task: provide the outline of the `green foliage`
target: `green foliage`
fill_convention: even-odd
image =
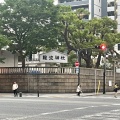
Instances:
[[[61,51],[67,51],[69,54],[69,61],[71,65],[75,62],[76,56],[75,54],[78,50],[82,52],[79,53],[79,57],[83,59],[84,62],[86,62],[86,67],[92,67],[91,64],[91,56],[94,54],[95,55],[99,54],[101,51],[93,49],[95,45],[100,45],[101,43],[105,43],[111,49],[113,49],[113,45],[119,42],[120,40],[120,34],[116,32],[117,25],[116,21],[112,20],[109,18],[105,17],[100,19],[96,18],[93,19],[89,21],[85,20],[84,17],[90,15],[88,11],[84,9],[77,9],[76,11],[72,11],[71,7],[61,6],[54,6],[52,0],[5,0],[5,4],[1,4],[0,7],[0,30],[2,34],[7,36],[7,37],[12,43],[10,42],[9,46],[10,46],[9,50],[15,53],[15,52],[19,53],[19,54],[22,60],[23,59],[28,55],[43,50],[49,51],[51,49],[56,49],[56,48]],[[69,52],[74,51],[73,54]],[[92,53],[93,50],[93,54]]]
[[[10,49],[9,50],[18,52],[21,58],[24,59],[30,53],[34,53],[41,50],[42,48],[46,47],[50,48],[54,48],[58,45],[58,41],[56,40],[58,32],[58,27],[57,29],[58,24],[57,20],[59,7],[57,7],[53,5],[53,1],[49,0],[5,0],[5,4],[1,4],[0,7],[0,16],[1,20],[0,21],[0,25],[2,29],[2,34],[7,36],[13,43],[17,44],[17,47],[13,47],[13,45],[10,45]]]
[[[109,19],[111,18],[106,17],[100,18],[102,19],[96,18],[91,19],[93,20],[87,21],[84,18],[84,16],[89,15],[89,12],[84,9],[77,9],[76,11],[72,11],[70,7],[68,7],[62,6],[61,9],[60,13],[61,13],[60,21],[62,25],[61,36],[64,40],[69,51],[73,51],[72,50],[76,52],[77,50],[81,51],[80,55],[84,60],[86,63],[86,67],[91,67],[90,63],[91,64],[92,63],[91,58],[92,55],[99,55],[97,54],[102,55],[102,51],[96,50],[95,49],[95,45],[101,45],[99,44],[104,43],[108,46],[106,47],[111,46],[108,44],[112,43],[111,44],[112,47],[119,39],[117,40],[115,33],[116,31],[117,25],[116,21]],[[113,40],[112,38],[110,42],[109,42],[108,38],[106,41],[106,38],[110,37],[113,33],[115,36]],[[100,62],[100,59],[96,62],[98,62],[98,66]],[[92,53],[90,49],[90,47],[93,51],[93,54]],[[100,54],[99,53],[100,51]]]
[[[6,36],[0,35],[0,49],[9,44],[9,42]]]
[[[75,67],[75,65],[74,65],[77,60],[77,58],[76,54],[72,51],[69,55],[68,57],[68,61],[70,66]]]

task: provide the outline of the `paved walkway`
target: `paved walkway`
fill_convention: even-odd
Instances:
[[[41,93],[40,92],[39,97],[72,97],[76,96],[76,93],[57,93],[59,94],[55,93]],[[97,94],[93,93],[83,93],[82,92],[81,97],[90,96],[113,96],[114,94],[114,92],[106,92],[104,95],[102,92]],[[38,93],[22,93],[22,97],[38,97]],[[13,93],[0,93],[0,97],[13,97],[14,96]],[[120,96],[120,91],[118,91],[118,96]],[[19,92],[18,95],[19,96],[20,96]]]

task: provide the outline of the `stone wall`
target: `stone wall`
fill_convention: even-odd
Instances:
[[[75,93],[78,82],[78,78],[77,74],[38,74],[34,75],[26,74],[22,75],[16,74],[12,74],[6,75],[2,74],[1,76],[0,74],[0,92],[12,92],[12,85],[15,80],[18,83],[19,87],[19,91],[24,92],[34,93],[38,91],[41,93]],[[98,70],[92,69],[81,68],[80,73],[80,83],[84,92],[97,92],[99,82],[100,84],[100,90],[98,91],[102,91],[103,87],[103,72],[102,70]],[[113,91],[114,81],[113,71],[106,71],[106,91]],[[120,74],[116,74],[116,81],[119,85],[120,87]],[[109,86],[109,83],[112,82],[112,86]]]

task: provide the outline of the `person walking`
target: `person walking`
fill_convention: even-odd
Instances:
[[[114,86],[114,90],[115,94],[114,92],[114,97],[117,98],[118,87],[119,87],[116,82]]]
[[[76,91],[78,96],[80,96],[81,91],[82,93],[81,85],[79,84],[78,83]]]
[[[17,91],[18,93],[17,89],[18,91],[18,84],[15,82],[14,81],[12,88],[14,95],[14,97],[17,97],[18,96]]]

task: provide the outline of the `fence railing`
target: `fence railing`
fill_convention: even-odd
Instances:
[[[26,68],[18,67],[0,67],[0,74],[76,74],[76,68],[74,67],[24,67]],[[90,75],[94,75],[95,74],[101,76],[103,75],[103,69],[86,68],[81,67],[80,70],[80,74]],[[111,70],[106,70],[106,75],[112,75],[113,73],[113,71]],[[96,71],[98,72],[95,72]]]
[[[74,67],[70,68],[62,67],[27,67],[23,68],[19,67],[1,67],[0,70],[0,74],[49,74],[47,73],[52,74],[76,74],[76,71]]]

